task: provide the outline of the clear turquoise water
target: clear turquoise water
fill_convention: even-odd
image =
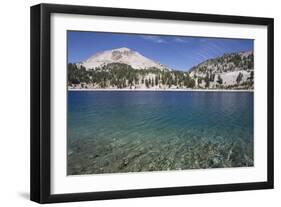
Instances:
[[[193,92],[111,91],[68,91],[68,141],[67,170],[69,175],[126,172],[153,171],[234,167],[240,167],[253,166],[253,92]]]

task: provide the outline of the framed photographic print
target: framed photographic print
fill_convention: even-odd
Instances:
[[[202,193],[273,188],[273,19],[269,18],[234,16],[126,9],[47,4],[41,4],[31,7],[31,200],[41,203],[93,200]]]

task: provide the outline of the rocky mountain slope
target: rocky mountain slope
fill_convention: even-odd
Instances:
[[[190,71],[190,76],[196,80],[196,87],[201,88],[218,88],[216,87],[226,88],[231,87],[229,88],[237,87],[235,88],[244,87],[253,88],[254,68],[254,60],[252,50],[247,52],[234,53],[226,54],[217,58],[207,60],[201,63],[194,67]]]
[[[142,69],[157,68],[163,70],[167,69],[169,68],[159,63],[144,56],[137,52],[125,47],[121,48],[119,48],[111,50],[100,52],[94,55],[85,61],[80,64],[82,66],[86,68],[86,70],[93,70],[99,67],[107,67],[105,66],[111,63],[120,63],[130,65],[132,68],[137,69]]]

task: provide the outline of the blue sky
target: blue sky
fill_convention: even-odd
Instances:
[[[114,33],[94,32],[90,32],[68,31],[68,62],[78,62],[83,61],[98,52],[122,47],[126,47],[136,51],[149,58],[166,65],[174,69],[188,71],[193,66],[198,64],[207,59],[217,57],[227,53],[253,50],[254,41],[247,39],[232,39],[222,38],[175,36],[128,34]]]

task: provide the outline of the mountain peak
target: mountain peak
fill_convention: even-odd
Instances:
[[[119,48],[113,49],[113,51],[126,52],[128,52],[133,51],[129,48],[125,47],[123,47]]]
[[[161,64],[142,55],[136,51],[129,49],[131,48],[123,47],[119,47],[121,48],[117,48],[109,50],[102,51],[95,54],[86,60],[81,63],[80,65],[84,66],[87,70],[92,69],[93,69],[113,63],[121,63],[129,65],[133,68],[136,69],[142,69],[157,68],[161,70],[168,69],[167,67]]]

